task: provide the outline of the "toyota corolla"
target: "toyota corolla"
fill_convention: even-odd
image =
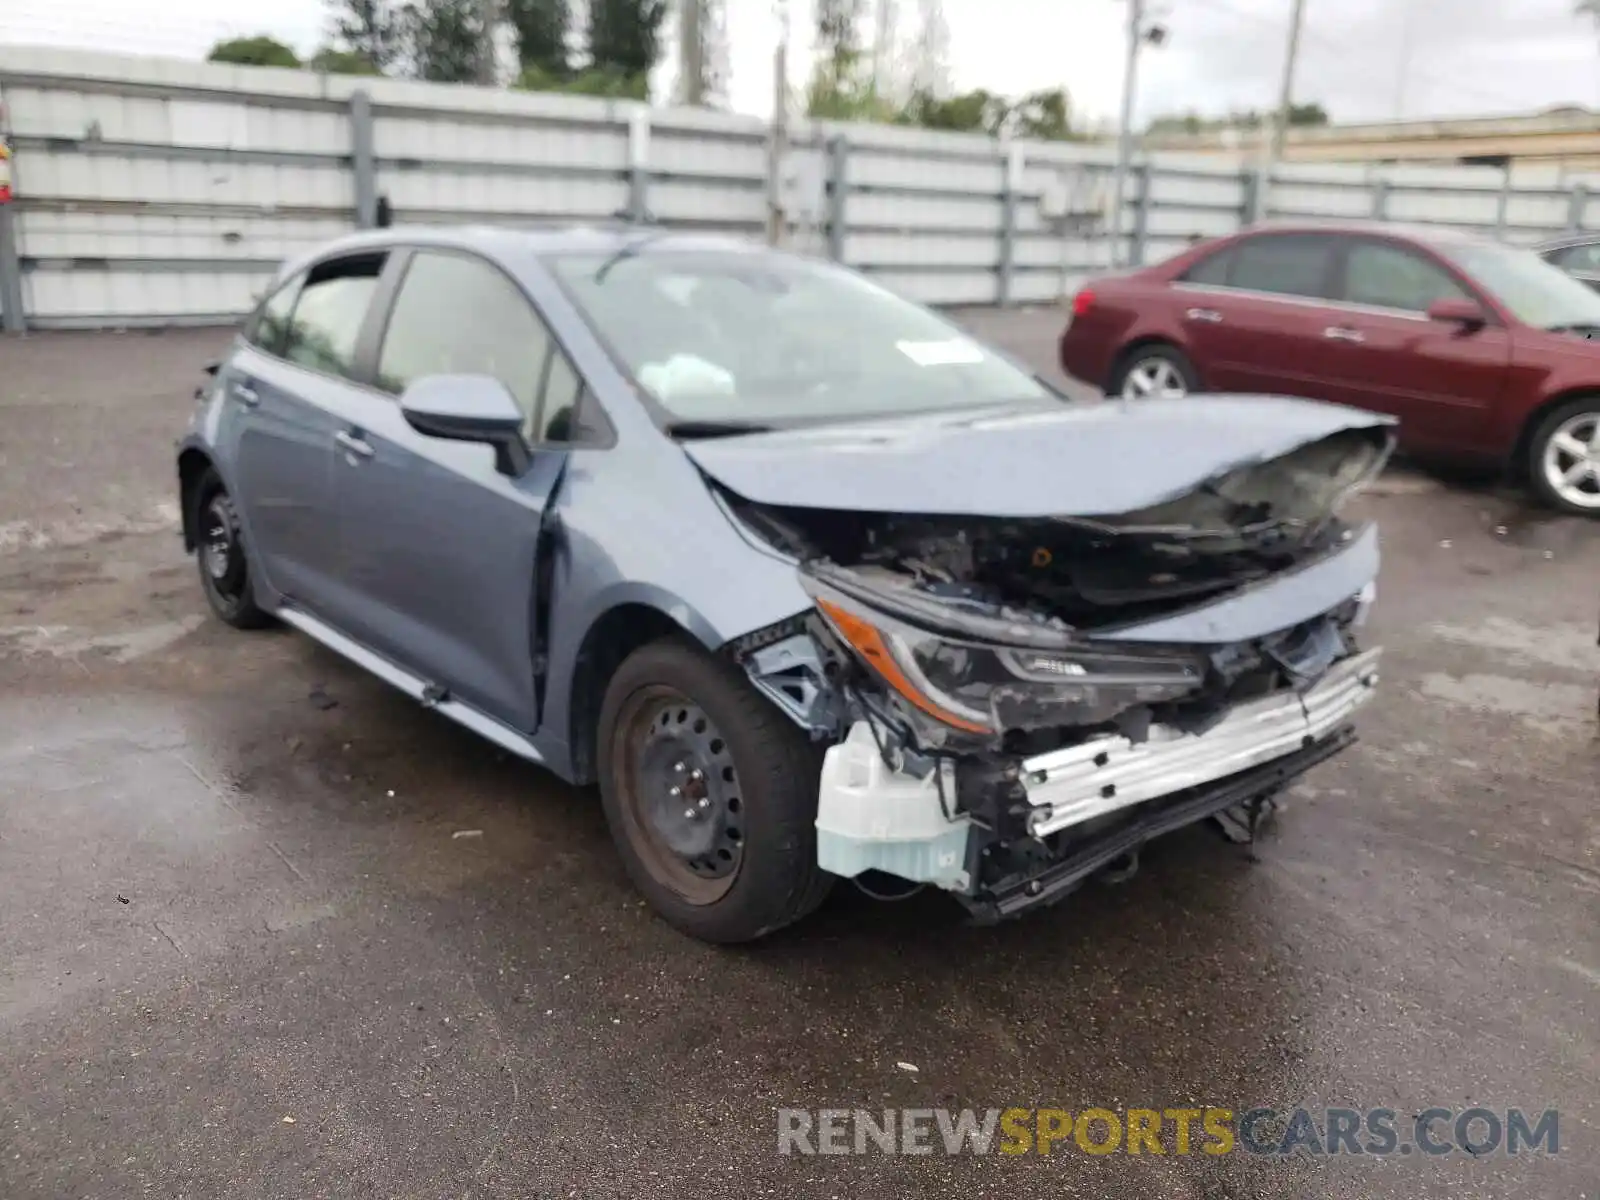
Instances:
[[[1244,838],[1287,783],[1352,740],[1352,715],[1376,684],[1378,651],[1359,642],[1379,563],[1376,532],[1339,514],[1392,449],[1390,418],[1343,407],[1270,397],[1076,404],[940,317],[843,268],[736,243],[646,231],[389,230],[349,237],[286,266],[207,383],[176,460],[186,538],[214,613],[241,629],[278,621],[302,631],[436,711],[573,783],[595,782],[629,876],[667,921],[709,941],[749,940],[803,917],[841,877],[877,892],[942,888],[982,920],[1055,902],[1097,872],[1127,873],[1147,839],[1212,816]]]

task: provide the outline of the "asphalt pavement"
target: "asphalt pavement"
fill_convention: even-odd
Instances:
[[[814,919],[753,948],[715,949],[680,937],[641,906],[611,850],[596,798],[513,760],[293,633],[238,634],[210,618],[177,535],[170,449],[220,332],[58,334],[0,341],[0,1198],[255,1197],[1162,1197],[1600,1197],[1600,655],[1600,524],[1535,512],[1512,490],[1396,469],[1359,506],[1382,523],[1386,562],[1370,638],[1386,645],[1382,684],[1353,750],[1314,770],[1255,847],[1232,846],[1201,827],[1157,842],[1129,883],[1089,887],[1053,909],[998,928],[974,929],[938,894],[880,905],[843,886]],[[1085,1154],[780,1155],[779,1109],[1296,1107],[1392,1108],[1405,1121],[1431,1107],[1560,1110],[1558,1155]],[[1056,313],[969,315],[979,330],[1048,370]]]

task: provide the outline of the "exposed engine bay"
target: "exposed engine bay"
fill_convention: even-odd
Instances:
[[[999,916],[1061,894],[1164,829],[1220,814],[1250,834],[1260,813],[1287,781],[1352,740],[1348,717],[1377,683],[1377,651],[1361,651],[1357,634],[1373,595],[1377,535],[1339,520],[1339,504],[1381,468],[1393,441],[1387,427],[1344,430],[1215,477],[1193,491],[1134,512],[1089,516],[1006,517],[853,511],[755,503],[724,492],[729,511],[756,537],[795,561],[815,610],[731,646],[760,688],[827,746],[818,816],[819,860],[837,874],[880,872],[955,892],[979,915]]]

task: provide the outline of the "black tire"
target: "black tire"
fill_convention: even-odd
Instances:
[[[248,630],[264,628],[272,624],[272,618],[257,604],[245,541],[230,497],[214,468],[208,468],[194,489],[190,518],[195,540],[195,555],[202,588],[209,605],[217,617],[234,628]]]
[[[1106,396],[1120,397],[1135,372],[1143,368],[1168,370],[1181,384],[1184,395],[1202,391],[1199,373],[1189,358],[1177,347],[1169,343],[1153,342],[1126,351],[1119,357],[1105,388]]]
[[[678,639],[670,638],[647,644],[624,661],[609,683],[600,712],[597,747],[599,783],[607,822],[631,880],[657,912],[680,931],[712,943],[749,942],[801,919],[822,903],[835,879],[817,866],[815,826],[821,757],[799,729],[753,688],[738,668]],[[665,808],[707,803],[720,855],[728,847],[738,852],[729,876],[702,880],[698,873],[722,868],[708,853],[674,852],[660,821],[679,826],[669,835],[699,837],[691,824],[679,824]],[[683,756],[668,769],[656,752],[677,758],[682,746],[691,762],[703,762],[705,754],[723,756],[696,799],[664,801],[661,772],[684,769]],[[725,842],[731,832],[738,845]]]
[[[1563,512],[1600,518],[1600,476],[1592,467],[1589,478],[1574,489],[1579,496],[1592,496],[1592,504],[1564,494],[1551,475],[1546,457],[1552,453],[1552,441],[1577,425],[1580,431],[1592,438],[1600,439],[1600,395],[1578,397],[1554,408],[1539,420],[1528,440],[1526,456],[1522,466],[1533,491],[1542,504]],[[1558,462],[1577,465],[1580,460],[1575,453],[1559,452]],[[1590,441],[1591,454],[1600,441]]]

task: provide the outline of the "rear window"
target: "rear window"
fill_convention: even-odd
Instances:
[[[1333,238],[1316,235],[1283,235],[1252,238],[1233,247],[1233,262],[1228,281],[1231,286],[1243,289],[1287,295],[1328,299],[1334,244]]]

